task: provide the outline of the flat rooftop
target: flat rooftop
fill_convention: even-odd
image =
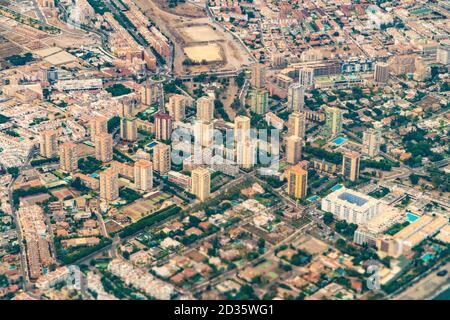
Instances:
[[[359,206],[362,206],[364,205],[369,201],[355,194],[353,194],[348,192],[344,192],[337,197],[340,199],[349,202],[352,204]]]

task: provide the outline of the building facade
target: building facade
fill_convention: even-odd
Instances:
[[[193,170],[191,175],[192,181],[192,185],[191,190],[194,195],[202,202],[206,200],[210,196],[210,192],[211,176],[209,169],[202,167],[198,167]]]
[[[305,199],[307,195],[308,181],[308,171],[303,168],[300,164],[296,165],[288,168],[285,173],[287,177],[287,193],[291,196],[297,199]]]

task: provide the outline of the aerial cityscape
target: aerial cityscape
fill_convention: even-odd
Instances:
[[[439,0],[0,0],[0,300],[446,300],[450,300],[450,1]]]

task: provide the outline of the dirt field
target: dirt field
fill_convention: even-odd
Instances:
[[[107,232],[110,234],[120,230],[123,227],[116,222],[112,220],[110,220],[105,223],[105,224]]]
[[[21,198],[21,202],[22,201],[28,205],[32,205],[43,202],[50,198],[50,195],[42,193],[43,194],[39,194],[30,196],[23,198]]]
[[[321,254],[327,250],[328,250],[328,245],[325,243],[313,237],[307,236],[305,236],[298,240],[299,245],[297,246],[298,248],[307,252],[314,255]]]
[[[5,58],[14,55],[20,54],[22,51],[23,50],[19,47],[15,45],[2,36],[0,34],[0,58]]]
[[[221,49],[219,45],[215,44],[210,44],[206,45],[201,45],[186,47],[184,49],[186,56],[193,61],[198,62],[206,61],[207,63],[213,62],[222,61],[223,59],[221,55]]]
[[[205,13],[194,17],[188,12],[184,12],[177,7],[176,10],[162,8],[159,0],[136,0],[136,3],[147,16],[156,23],[163,33],[171,39],[175,46],[174,71],[175,75],[181,75],[187,72],[198,72],[198,68],[209,70],[207,66],[187,66],[183,65],[183,61],[187,58],[185,51],[185,47],[197,46],[201,44],[215,44],[221,48],[223,61],[218,65],[214,65],[214,70],[234,70],[238,69],[243,65],[251,65],[251,59],[246,50],[230,33],[223,30],[221,26],[212,21]],[[201,10],[198,6],[196,10]]]
[[[217,33],[211,26],[207,25],[197,25],[199,26],[194,26],[181,29],[180,31],[187,36],[188,39],[193,42],[197,42],[216,41],[220,40],[222,38]]]

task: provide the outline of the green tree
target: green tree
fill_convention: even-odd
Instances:
[[[326,212],[323,216],[323,222],[328,225],[330,224],[334,221],[334,217],[332,213]]]

